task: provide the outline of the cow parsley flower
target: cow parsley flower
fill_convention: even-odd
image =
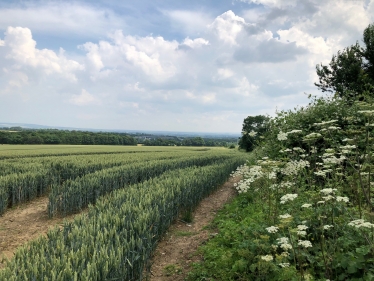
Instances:
[[[308,208],[312,207],[312,204],[311,204],[305,203],[307,204],[304,204],[300,207],[304,208]]]
[[[272,261],[273,260],[273,256],[271,255],[264,255],[266,256],[261,256],[261,259],[267,261]]]
[[[290,263],[282,263],[278,264],[278,265],[283,268],[291,266],[290,265]]]
[[[345,203],[349,202],[349,198],[347,197],[345,197],[337,196],[336,199],[337,202],[345,202]]]
[[[272,226],[265,229],[270,233],[274,233],[278,232],[279,228],[274,226]]]
[[[357,219],[359,220],[350,221],[352,222],[348,223],[349,226],[353,226],[357,228],[362,228],[360,227],[369,228],[373,228],[374,226],[374,224],[370,223],[371,222],[366,222],[362,219]]]
[[[277,136],[278,140],[280,141],[287,140],[287,133],[283,133],[281,130],[280,132]]]
[[[283,204],[287,202],[288,201],[292,201],[299,196],[297,195],[299,194],[287,194],[283,196],[279,199],[281,200],[280,203]]]
[[[333,225],[324,225],[324,227],[322,227],[326,230],[330,230],[328,229],[333,228]]]
[[[330,188],[326,188],[319,191],[325,195],[328,195],[334,193],[337,189]]]
[[[299,245],[305,248],[312,247],[312,243],[310,241],[306,240],[300,240],[298,241],[298,245]]]
[[[293,217],[289,214],[287,213],[283,215],[279,215],[280,220],[281,219],[285,219]]]

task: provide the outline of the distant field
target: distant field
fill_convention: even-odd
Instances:
[[[23,157],[48,156],[69,155],[92,154],[124,153],[129,152],[142,152],[165,151],[182,151],[187,150],[206,149],[225,150],[225,148],[217,147],[211,147],[207,148],[201,147],[167,147],[163,146],[161,147],[153,146],[155,147],[139,146],[120,146],[98,145],[0,145],[0,159]]]

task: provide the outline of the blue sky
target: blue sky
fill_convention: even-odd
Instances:
[[[206,0],[180,1],[154,1],[150,0],[130,1],[3,1],[0,5],[0,122],[29,123],[45,125],[103,129],[156,130],[202,132],[240,132],[243,119],[249,115],[267,114],[274,116],[276,110],[285,110],[307,104],[307,94],[321,94],[313,83],[317,81],[315,66],[319,63],[327,64],[336,52],[362,39],[362,32],[374,19],[374,0],[243,0],[221,1]]]

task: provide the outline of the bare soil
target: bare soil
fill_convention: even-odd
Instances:
[[[62,225],[64,220],[65,219],[70,220],[75,216],[73,215],[63,218],[59,218],[49,219],[47,211],[48,196],[44,196],[31,201],[27,203],[21,204],[5,212],[0,218],[0,269],[5,266],[5,257],[9,259],[13,257],[16,248],[31,240],[36,238],[41,235],[45,235],[48,231],[48,229],[53,227],[56,225]]]
[[[235,196],[236,192],[234,188],[234,183],[240,180],[231,178],[228,181],[208,197],[202,200],[198,207],[193,214],[193,219],[191,223],[186,223],[180,220],[171,225],[171,226],[160,242],[159,242],[152,260],[151,273],[147,280],[154,281],[180,281],[184,280],[190,270],[193,263],[203,259],[197,250],[199,246],[205,243],[216,234],[207,228],[214,218],[218,210],[222,208],[224,204],[231,200]]]

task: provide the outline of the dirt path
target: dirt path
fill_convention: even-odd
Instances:
[[[9,259],[13,256],[16,249],[18,247],[42,234],[46,234],[49,228],[62,224],[64,220],[64,218],[59,218],[49,219],[47,212],[48,197],[47,196],[41,197],[24,204],[22,204],[6,211],[0,218],[0,269],[5,265],[5,260],[2,258],[6,257]],[[70,216],[65,218],[66,219],[72,219],[74,215]]]
[[[183,281],[187,275],[191,268],[192,263],[202,259],[197,252],[197,248],[215,234],[205,229],[213,219],[217,211],[226,203],[234,197],[236,193],[233,184],[239,180],[230,178],[227,182],[211,195],[202,201],[194,213],[192,223],[186,223],[179,221],[172,225],[157,246],[152,262],[150,281]]]

